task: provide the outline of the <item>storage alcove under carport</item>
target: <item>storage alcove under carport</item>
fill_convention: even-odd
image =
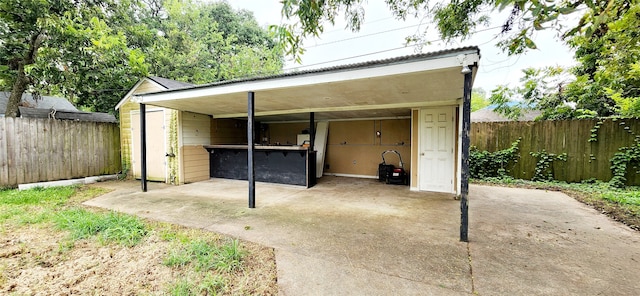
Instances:
[[[255,168],[255,181],[305,186],[308,188],[316,185],[315,155],[315,151],[310,151],[307,147],[297,146],[255,146],[254,154]],[[248,180],[248,175],[247,163],[248,153],[247,145],[204,145],[203,147],[209,152],[210,168],[210,177],[215,178],[221,178],[241,180]]]

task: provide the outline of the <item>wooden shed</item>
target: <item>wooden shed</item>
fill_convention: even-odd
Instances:
[[[181,184],[209,179],[208,154],[202,148],[202,144],[210,144],[210,134],[211,120],[210,116],[191,112],[159,107],[146,108],[148,152],[147,150],[147,176],[149,180],[165,182],[171,184]],[[141,177],[140,112],[140,104],[131,101],[133,95],[143,93],[180,89],[193,86],[193,84],[157,77],[147,77],[138,82],[114,108],[119,111],[120,119],[120,128],[123,169],[131,176],[138,179]]]

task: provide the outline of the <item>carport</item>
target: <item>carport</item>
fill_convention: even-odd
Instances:
[[[233,80],[139,95],[134,97],[140,106],[142,190],[146,192],[146,129],[145,106],[149,105],[209,115],[215,118],[247,118],[247,171],[249,191],[249,208],[255,207],[255,180],[254,157],[256,146],[254,137],[256,120],[284,121],[309,120],[311,128],[316,120],[328,120],[382,117],[388,118],[411,117],[411,166],[417,168],[411,171],[411,190],[449,192],[461,197],[461,216],[460,239],[466,242],[468,225],[467,214],[470,98],[473,80],[477,71],[480,55],[477,46],[454,49],[341,66],[262,77]],[[314,138],[313,127],[309,137]],[[313,151],[313,139],[309,150]]]

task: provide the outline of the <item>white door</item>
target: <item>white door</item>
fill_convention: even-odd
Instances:
[[[151,110],[146,112],[146,116],[147,162],[147,180],[166,182],[166,145],[164,125],[164,114],[163,110]],[[132,145],[131,154],[132,166],[134,178],[141,179],[141,150],[140,127],[140,113],[131,113],[131,141]]]
[[[419,178],[419,190],[426,191],[447,192],[454,193],[454,177],[455,159],[454,155],[455,133],[454,124],[453,107],[445,107],[447,108],[422,109],[420,112],[420,131],[419,135],[420,139]]]

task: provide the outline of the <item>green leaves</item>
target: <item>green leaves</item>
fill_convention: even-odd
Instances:
[[[481,88],[475,88],[472,90],[471,99],[471,112],[476,111],[482,109],[486,107],[490,104],[490,102],[486,97],[486,92]]]
[[[520,81],[521,85],[511,88],[507,86],[500,86],[492,92],[491,103],[496,105],[495,111],[500,114],[508,118],[516,120],[520,117],[524,110],[529,109],[534,109],[542,111],[542,115],[538,119],[557,120],[576,118],[589,118],[596,117],[597,113],[593,110],[581,108],[575,108],[568,103],[576,100],[568,93],[579,90],[568,86],[576,83],[574,79],[570,74],[568,69],[556,66],[535,69],[537,68],[528,68],[523,70],[524,77]]]
[[[520,138],[512,143],[509,148],[493,152],[485,151],[479,151],[474,145],[470,149],[470,159],[469,164],[470,176],[473,178],[483,179],[496,177],[501,178],[505,178],[509,177],[508,175],[510,167],[514,165],[520,156],[519,151],[519,144],[521,140]]]
[[[638,171],[638,167],[640,167],[640,136],[636,136],[634,144],[628,147],[621,147],[617,153],[610,159],[611,164],[610,168],[612,172],[613,176],[609,183],[613,188],[624,188],[626,184],[627,178],[626,178],[629,168],[634,168],[637,175]]]
[[[573,71],[577,77],[576,81],[567,86],[567,94],[577,103],[576,107],[596,111],[601,116],[620,115],[626,117],[635,117],[640,116],[640,77],[638,70],[640,55],[640,49],[637,45],[640,41],[640,3],[636,2],[627,6],[627,10],[622,6],[618,6],[618,1],[609,1],[608,9],[600,11],[593,11],[602,19],[608,20],[607,24],[603,23],[598,28],[586,30],[584,35],[571,38],[568,43],[577,51],[575,56],[579,64]],[[596,16],[588,13],[585,17],[586,23]]]
[[[250,11],[234,11],[228,3],[195,3],[188,1],[174,1],[167,4],[167,20],[159,23],[158,28],[163,34],[155,38],[152,46],[145,50],[147,55],[146,60],[150,65],[150,71],[155,75],[193,83],[207,83],[234,78],[278,73],[282,67],[282,49],[275,44],[274,35],[285,34],[287,30],[278,30],[272,27],[277,32],[269,32],[258,26]]]
[[[151,74],[188,82],[203,83],[253,75],[278,73],[282,66],[282,51],[268,31],[259,27],[250,11],[234,11],[228,3],[203,3],[187,0],[170,0],[144,4],[135,0],[100,0],[96,1],[50,0],[2,0],[0,6],[0,46],[0,87],[11,90],[20,65],[23,73],[28,74],[28,86],[46,94],[66,97],[78,107],[89,111],[114,112],[113,107],[140,78]],[[43,35],[42,41],[34,51],[33,40],[39,34]],[[38,53],[31,62],[27,57],[30,51]]]
[[[536,167],[534,169],[534,174],[531,181],[554,181],[554,171],[552,166],[554,161],[567,161],[567,153],[557,154],[549,153],[543,150],[539,152],[530,152],[531,156],[537,159]]]

